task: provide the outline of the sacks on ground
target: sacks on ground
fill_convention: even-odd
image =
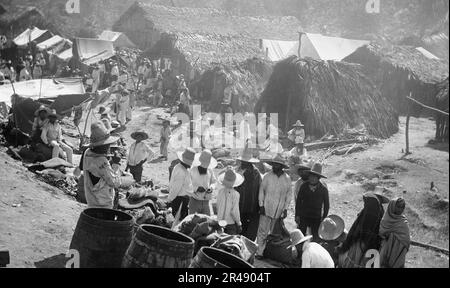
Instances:
[[[218,221],[211,217],[206,215],[200,214],[192,214],[194,215],[189,215],[180,223],[174,228],[174,231],[181,233],[190,237],[195,240],[195,244],[194,253],[197,253],[202,247],[206,246],[210,246],[216,242],[220,237],[216,232],[219,227]]]
[[[33,151],[29,145],[25,145],[27,146],[22,147],[18,153],[22,159],[26,162],[31,163],[35,163],[37,159],[37,155],[35,151]]]
[[[216,230],[219,226],[218,222],[212,217],[207,215],[199,214],[192,214],[194,215],[189,215],[180,223],[174,228],[175,231],[184,234],[193,238],[194,240],[202,236],[206,236],[212,233],[215,228]]]
[[[272,235],[267,236],[267,242],[266,247],[264,253],[264,257],[271,260],[277,261],[277,262],[289,265],[295,265],[295,260],[292,253],[292,249],[287,249],[291,244],[290,238],[285,237],[281,235]]]
[[[212,247],[225,251],[234,255],[252,264],[254,263],[255,256],[257,251],[257,244],[253,242],[244,236],[240,235],[231,235],[222,237],[213,244]]]

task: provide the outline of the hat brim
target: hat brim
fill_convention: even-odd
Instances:
[[[344,220],[340,217],[336,215],[331,215],[326,218],[329,218],[335,222],[338,228],[334,234],[330,233],[322,233],[323,227],[324,220],[320,225],[318,234],[321,239],[327,241],[332,241],[337,239],[344,233],[345,229],[345,224]]]
[[[292,244],[287,247],[287,249],[290,249],[296,246],[309,240],[313,238],[313,236],[311,235],[307,235],[309,236],[306,236],[300,240],[297,241],[292,243]]]
[[[181,151],[177,152],[177,158],[183,163],[187,165],[192,166],[192,165],[194,161],[194,160],[183,159],[183,155],[184,151]]]
[[[91,148],[96,147],[107,145],[108,145],[112,144],[120,140],[120,138],[115,136],[111,136],[107,139],[99,142],[92,143],[88,146]]]
[[[268,160],[264,161],[264,162],[271,166],[273,166],[273,164],[278,164],[283,166],[285,168],[283,169],[287,169],[290,167],[286,165],[288,164],[286,164],[280,161],[272,160]]]
[[[327,179],[329,178],[321,174],[314,171],[310,171],[312,170],[306,172],[310,173],[309,174],[317,176],[321,178]]]
[[[201,167],[207,169],[214,169],[218,166],[218,162],[213,156],[211,159],[210,165],[207,167],[203,167],[201,164],[200,159],[201,153],[197,153],[195,156],[192,166],[195,167]]]
[[[235,171],[236,177],[236,179],[233,185],[232,186],[230,182],[224,181],[225,173],[225,171],[221,173],[218,178],[218,182],[222,185],[226,187],[230,187],[235,188],[240,186],[244,183],[245,179],[242,175],[236,172]]]
[[[136,137],[137,139],[140,135],[142,139],[145,140],[149,139],[149,135],[147,133],[143,132],[135,132],[131,134],[131,138],[135,140],[137,140]]]
[[[260,160],[255,158],[245,159],[241,157],[239,157],[236,159],[242,162],[245,162],[253,164],[257,164],[261,162]]]
[[[149,198],[144,198],[136,203],[130,203],[128,198],[124,198],[126,199],[120,199],[118,204],[119,204],[120,207],[126,210],[130,210],[140,208],[145,206],[149,204],[154,204],[154,200],[153,200]]]

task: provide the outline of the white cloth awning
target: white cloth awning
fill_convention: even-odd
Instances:
[[[342,60],[354,52],[359,48],[370,43],[370,41],[348,39],[336,37],[330,37],[317,34],[305,33],[302,37],[300,51],[300,55],[303,59],[307,57],[319,60],[329,60],[340,61]],[[280,41],[264,39],[262,41],[263,50],[267,58],[272,61],[279,61],[294,55],[299,57],[299,41]]]
[[[36,100],[40,98],[55,98],[62,95],[76,95],[85,94],[84,86],[81,79],[77,78],[62,78],[60,79],[42,79],[42,86],[41,84],[41,80],[35,80],[18,82],[14,83],[15,90],[18,95]],[[0,86],[0,103],[4,102],[11,107],[11,97],[14,92],[12,85],[9,84]]]
[[[14,39],[13,42],[18,46],[25,46],[34,41],[49,31],[47,30],[41,30],[35,27],[35,28],[26,30]]]
[[[65,41],[65,39],[57,35],[55,35],[47,40],[42,42],[37,45],[37,48],[40,50],[47,50]]]

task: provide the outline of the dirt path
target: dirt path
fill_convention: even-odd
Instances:
[[[329,177],[327,183],[330,189],[331,205],[331,213],[342,215],[349,229],[362,205],[362,194],[372,186],[367,184],[367,179],[379,172],[376,168],[381,167],[384,172],[391,168],[395,170],[391,178],[390,196],[402,195],[408,203],[408,213],[413,239],[448,248],[448,208],[436,207],[437,200],[448,199],[448,156],[448,145],[445,151],[440,151],[427,146],[428,140],[433,138],[434,127],[432,121],[425,119],[413,119],[411,130],[412,155],[405,160],[401,159],[404,140],[404,128],[402,124],[401,132],[385,142],[373,147],[366,151],[344,157],[332,157],[327,160],[325,172]],[[64,262],[64,253],[66,253],[79,215],[85,206],[76,202],[62,192],[39,181],[18,162],[6,155],[4,147],[0,152],[0,223],[0,245],[10,250],[11,258],[11,267],[60,267]],[[159,157],[159,132],[162,125],[155,115],[162,113],[162,109],[139,108],[133,114],[133,120],[124,134],[127,144],[131,145],[130,133],[139,130],[145,130],[150,136],[148,143]],[[407,267],[449,267],[448,257],[419,248],[412,248],[408,256]],[[154,180],[156,184],[165,187],[168,183],[168,169],[171,160],[175,159],[175,153],[171,151],[169,161],[149,163],[145,164],[144,177]],[[433,194],[428,193],[431,181],[435,183],[439,191]],[[286,225],[293,229],[293,205]]]

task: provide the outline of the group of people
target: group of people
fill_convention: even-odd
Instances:
[[[8,80],[10,82],[15,82],[26,81],[36,79],[41,79],[46,71],[47,62],[42,52],[38,52],[33,56],[29,51],[25,57],[20,57],[15,68],[11,60],[7,61],[2,59],[0,63],[0,81]]]
[[[73,163],[73,148],[65,140],[62,134],[62,130],[59,122],[60,118],[55,109],[54,111],[45,106],[41,106],[35,113],[35,117],[33,123],[31,137],[32,146],[38,149],[50,149],[51,151],[52,158],[60,158],[64,159],[71,164]]]

